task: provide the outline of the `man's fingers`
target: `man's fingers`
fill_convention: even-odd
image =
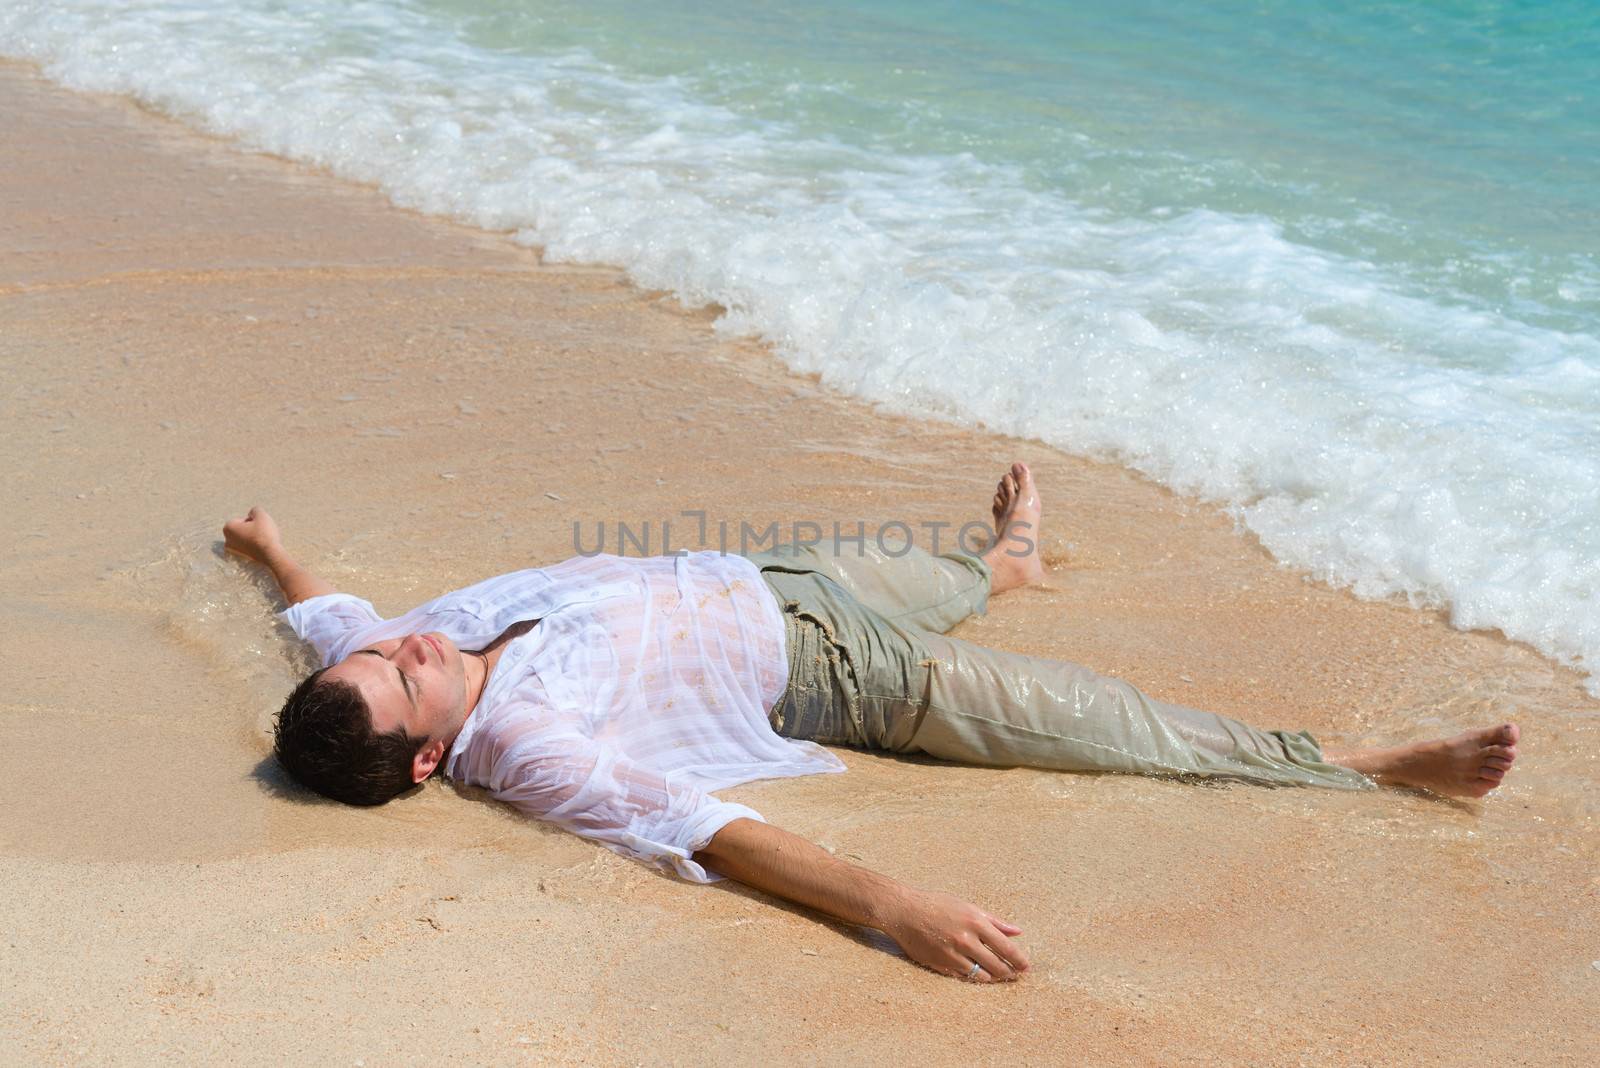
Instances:
[[[990,914],[984,913],[985,918],[1004,934],[1010,936],[1017,936],[1023,933],[1021,928]]]
[[[969,949],[967,938],[958,935],[940,945],[935,958],[921,962],[935,971],[951,977],[971,981],[992,981],[974,949]],[[980,965],[980,971],[974,976],[973,969],[974,962]]]
[[[973,980],[972,969],[973,961],[957,953],[951,958],[950,963],[940,970],[946,975],[955,978],[966,980]]]
[[[981,981],[987,977],[990,981],[1004,981],[1014,978],[1015,972],[1006,961],[987,946],[979,942],[968,951],[969,959],[981,965],[981,970],[975,978]]]
[[[994,982],[993,978],[980,960],[976,960],[963,949],[957,948],[951,958],[951,962],[944,970],[948,976],[972,982]],[[973,966],[976,962],[980,967],[974,973]]]
[[[1020,946],[1010,940],[1006,935],[1020,933],[1020,930],[1009,924],[989,918],[994,925],[993,933],[984,936],[983,941],[1015,971],[1020,972],[1027,970],[1030,966],[1029,959]]]
[[[980,919],[970,927],[956,935],[949,948],[962,958],[960,962],[964,978],[975,962],[983,969],[973,978],[979,981],[1001,981],[1015,978],[1014,970],[995,944],[1006,940]]]

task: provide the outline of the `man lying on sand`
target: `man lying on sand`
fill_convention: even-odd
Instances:
[[[997,594],[1044,580],[1036,542],[1042,504],[1027,466],[1018,462],[1000,480],[992,507],[996,538],[985,553],[934,556],[911,545],[898,557],[865,540],[844,553],[802,543],[742,557],[709,551],[641,559],[599,555],[488,579],[385,621],[365,600],[336,591],[287,556],[272,518],[258,507],[224,526],[226,547],[270,568],[290,606],[283,616],[326,665],[294,689],[275,722],[275,753],[294,778],[328,797],[358,805],[382,804],[440,770],[536,816],[702,883],[724,876],[892,937],[913,960],[944,974],[983,982],[1015,979],[1030,966],[1016,926],[952,895],[919,890],[846,862],[710,792],[756,779],[844,770],[841,761],[815,743],[868,747],[981,765],[1190,776],[1360,789],[1386,783],[1475,798],[1495,789],[1515,761],[1518,730],[1509,723],[1400,747],[1324,752],[1307,732],[1264,731],[1224,717],[1155,701],[1130,685],[1075,665],[988,649],[942,634]]]

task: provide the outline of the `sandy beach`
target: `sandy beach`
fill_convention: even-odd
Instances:
[[[205,138],[118,99],[73,95],[13,63],[0,66],[0,360],[5,370],[1,680],[0,874],[6,946],[0,970],[0,1056],[6,1063],[544,1063],[1303,1064],[1594,1064],[1600,1057],[1600,708],[1576,674],[1494,634],[1455,632],[1437,612],[1355,599],[1277,564],[1222,513],[1118,469],[1003,436],[883,414],[788,371],[772,354],[606,269],[553,266],[507,239],[391,207],[376,192]],[[326,803],[288,783],[270,760],[271,716],[310,660],[279,621],[271,580],[219,552],[221,523],[255,503],[270,508],[301,561],[389,614],[484,576],[572,556],[575,526],[658,523],[701,509],[711,523],[961,523],[983,516],[1001,468],[1026,458],[1043,488],[1050,587],[1002,596],[958,635],[1127,677],[1160,698],[1317,734],[1324,743],[1392,743],[1511,718],[1523,725],[1523,754],[1507,785],[1483,802],[952,767],[845,751],[849,774],[751,784],[722,794],[868,868],[967,897],[1020,924],[1035,967],[1016,985],[970,987],[913,966],[887,941],[725,883],[708,889],[676,880],[446,783],[371,812]]]

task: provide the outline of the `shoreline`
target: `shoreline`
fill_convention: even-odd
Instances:
[[[941,1065],[994,1056],[1228,1065],[1244,1042],[1259,1063],[1423,1060],[1460,1064],[1508,1043],[1529,1063],[1581,1063],[1600,992],[1594,753],[1600,718],[1578,675],[1500,637],[1449,630],[1437,615],[1324,588],[1275,563],[1216,509],[1179,498],[1130,472],[999,435],[883,413],[787,371],[763,346],[714,337],[708,314],[632,288],[611,268],[549,266],[507,239],[389,206],[376,192],[203,136],[116,99],[74,95],[7,61],[0,75],[16,149],[2,165],[0,332],[12,386],[3,437],[17,465],[0,523],[16,553],[0,571],[0,610],[14,639],[3,708],[16,745],[5,759],[0,884],[13,904],[16,964],[0,1046],[30,1060],[153,1059],[207,1048],[266,1063],[314,1041],[327,1058],[443,1056],[497,1062],[917,1057]],[[1508,785],[1484,803],[1449,803],[1387,790],[1379,798],[964,768],[845,752],[849,775],[751,784],[720,794],[897,879],[950,890],[1018,919],[1036,968],[1020,985],[981,991],[920,971],[862,935],[739,889],[704,892],[435,782],[407,801],[360,814],[307,800],[275,775],[265,728],[300,664],[258,580],[212,551],[225,517],[265,504],[304,563],[390,612],[491,573],[563,558],[572,523],[704,508],[712,521],[962,522],[985,513],[995,477],[1010,458],[1029,459],[1043,491],[1050,588],[1007,595],[954,633],[983,643],[1080,661],[1168,699],[1353,744],[1465,729],[1516,707],[1526,750]],[[368,989],[426,992],[423,1000],[367,998]]]

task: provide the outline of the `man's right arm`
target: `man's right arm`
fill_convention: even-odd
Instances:
[[[975,962],[983,967],[977,978],[989,981],[1014,979],[1029,967],[1028,957],[1012,940],[1022,930],[952,895],[918,890],[838,858],[808,840],[759,821],[741,818],[725,824],[693,858],[706,868],[776,896],[799,903],[845,921],[878,929],[891,936],[912,959],[942,974],[966,978]]]
[[[316,596],[337,592],[333,586],[302,567],[284,551],[276,523],[264,509],[253,506],[245,516],[229,520],[223,528],[225,547],[268,568],[274,576],[288,604],[292,605]]]

